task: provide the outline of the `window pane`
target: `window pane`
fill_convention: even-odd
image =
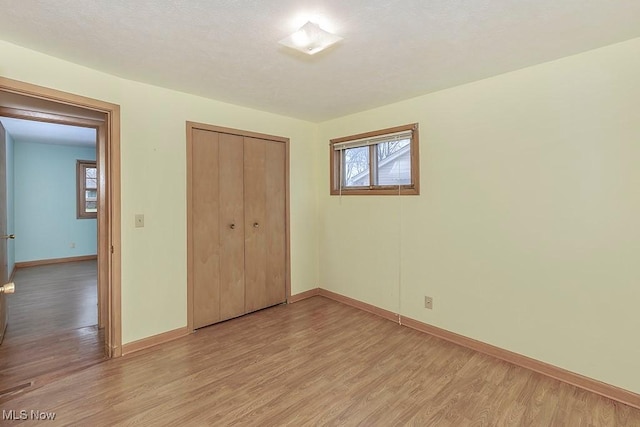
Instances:
[[[86,168],[85,171],[85,187],[88,188],[97,188],[97,173],[96,175],[97,169],[95,168]]]
[[[369,186],[369,147],[365,146],[343,150],[343,163],[342,167],[343,185],[344,187],[365,186]]]
[[[87,160],[77,160],[76,164],[77,178],[76,186],[79,196],[76,200],[77,206],[77,218],[96,218],[98,200],[97,195],[98,178],[96,162]]]
[[[377,144],[377,180],[376,185],[411,185],[411,162],[410,139],[404,140],[394,141]]]
[[[97,212],[97,190],[86,190],[85,193],[85,211],[88,212]]]
[[[419,172],[418,149],[419,145],[418,122],[401,126],[331,139],[330,144],[330,194],[361,195],[419,195]]]

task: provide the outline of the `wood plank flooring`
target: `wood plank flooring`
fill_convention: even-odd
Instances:
[[[0,404],[9,397],[1,395],[7,390],[19,389],[26,384],[31,384],[28,388],[34,388],[104,359],[104,348],[102,332],[96,327],[97,319],[96,260],[32,267],[18,269],[14,278],[16,293],[7,297],[9,321],[4,342],[0,346]]]
[[[502,425],[525,426],[640,426],[640,411],[532,372],[441,340],[322,297],[316,297],[290,305],[278,306],[199,330],[194,334],[132,355],[98,364],[16,397],[2,405],[3,410],[35,410],[56,412],[56,421],[48,421],[46,425],[135,425],[142,426],[207,425],[304,426],[308,425],[419,426],[485,426]]]

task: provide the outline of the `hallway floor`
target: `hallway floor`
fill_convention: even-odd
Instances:
[[[102,334],[97,327],[97,268],[96,261],[77,262],[20,268],[15,273],[16,292],[7,298],[9,320],[4,340],[0,348],[0,402],[10,397],[11,393],[39,386],[56,378],[103,360],[104,350]]]

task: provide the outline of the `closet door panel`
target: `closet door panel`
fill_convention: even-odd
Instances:
[[[270,141],[266,142],[265,165],[266,216],[265,220],[266,258],[266,278],[265,289],[266,307],[284,302],[286,298],[285,292],[286,286],[285,280],[286,274],[286,206],[285,202],[286,198],[285,175],[286,147],[284,143]]]
[[[193,303],[194,327],[199,328],[220,321],[219,298],[220,290],[219,275],[220,261],[219,254],[219,216],[218,212],[219,192],[218,158],[219,154],[219,134],[215,132],[194,129],[192,136],[193,145],[192,149],[192,189],[193,193],[192,214],[192,221],[194,232],[192,237],[193,269]]]
[[[245,206],[245,309],[247,313],[266,307],[268,297],[265,285],[267,269],[266,264],[267,260],[265,231],[266,195],[265,189],[266,185],[265,157],[266,145],[264,140],[244,137],[244,184]]]
[[[220,319],[224,320],[245,314],[244,244],[244,215],[243,164],[243,136],[220,134],[219,159],[219,168],[220,186],[219,191],[220,229]]]

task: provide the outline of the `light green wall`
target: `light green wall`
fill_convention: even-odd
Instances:
[[[121,108],[122,284],[122,322],[124,343],[186,326],[186,149],[185,124],[187,120],[288,137],[291,141],[291,260],[292,292],[297,293],[316,287],[318,283],[317,226],[313,219],[317,213],[314,150],[316,124],[215,101],[119,78],[4,42],[0,40],[0,76],[6,77],[119,104]],[[145,228],[134,228],[134,216],[137,212],[145,214]]]
[[[640,225],[640,38],[626,42],[320,124],[318,148],[320,224],[320,286],[436,326],[640,393],[640,316],[639,303]],[[414,122],[420,123],[421,196],[413,197],[348,197],[328,196],[328,140],[337,137]],[[425,294],[435,298],[432,312],[423,308]]]
[[[123,335],[124,343],[186,325],[186,219],[185,120],[190,120],[291,137],[291,211],[292,289],[294,294],[320,286],[383,308],[640,393],[640,343],[635,338],[640,327],[638,274],[640,194],[639,143],[640,81],[640,38],[635,40],[316,125],[125,80],[1,42],[0,75],[115,103],[122,105]],[[330,197],[328,193],[328,139],[413,122],[420,122],[422,195],[415,197]],[[145,213],[145,229],[134,229],[134,213]],[[424,295],[434,296],[434,311],[422,309]]]

